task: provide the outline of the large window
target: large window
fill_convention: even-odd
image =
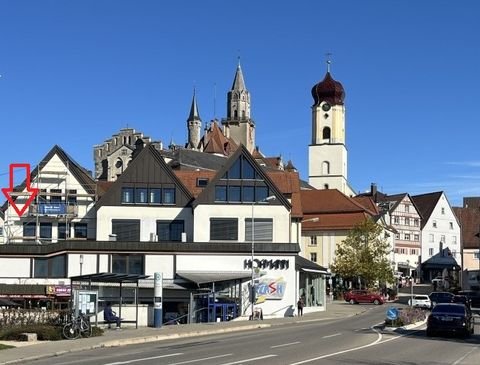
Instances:
[[[259,218],[253,220],[254,224],[253,237],[254,241],[265,241],[269,242],[273,241],[273,219],[267,219]],[[245,241],[252,241],[252,218],[245,218]]]
[[[181,236],[184,231],[184,220],[175,220],[173,221],[157,221],[157,235],[159,241],[181,241]]]
[[[36,235],[36,223],[34,222],[23,223],[23,236],[26,237],[35,237]]]
[[[118,219],[116,220],[112,220],[112,234],[116,234],[117,240],[120,241],[140,241],[140,220],[126,220]]]
[[[238,240],[238,218],[210,218],[210,240],[214,241],[217,240],[231,240],[235,241]]]
[[[85,238],[85,240],[88,236],[88,227],[87,223],[75,223],[74,226],[74,237],[77,238]]]
[[[34,278],[67,278],[67,270],[66,255],[60,255],[55,257],[45,258],[34,258]]]
[[[149,203],[154,204],[160,204],[162,203],[161,196],[161,189],[159,188],[152,188],[150,189],[149,190]]]
[[[166,204],[175,204],[175,188],[163,188],[163,203]]]
[[[123,254],[112,254],[112,273],[123,274],[135,274],[144,275],[144,255],[139,255],[131,254],[133,255]]]

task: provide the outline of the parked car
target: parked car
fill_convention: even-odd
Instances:
[[[470,299],[471,307],[478,308],[480,308],[480,292],[471,290],[463,290],[465,291],[460,291],[459,290],[458,295],[463,295]]]
[[[426,332],[427,336],[433,336],[440,333],[460,335],[463,337],[467,337],[474,333],[474,325],[472,313],[465,305],[453,303],[440,303],[435,306],[432,311],[427,320],[427,328]]]
[[[345,293],[344,296],[344,300],[352,304],[363,303],[372,303],[376,305],[383,304],[385,300],[384,300],[383,296],[377,293],[370,292],[366,290],[352,290]]]
[[[413,300],[409,298],[408,305],[414,306],[413,307],[430,309],[432,307],[432,303],[429,296],[427,295],[414,295]]]
[[[451,303],[453,296],[455,295],[449,292],[431,292],[433,293],[428,294],[432,304],[432,307],[439,303]]]
[[[433,280],[432,278],[432,282],[431,280],[432,284],[437,283],[437,285],[439,284],[443,284],[444,279],[443,278],[442,276],[439,276],[435,277]]]

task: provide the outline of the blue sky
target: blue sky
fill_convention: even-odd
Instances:
[[[257,143],[266,155],[282,155],[285,161],[291,159],[304,179],[308,178],[307,152],[311,137],[311,87],[325,75],[325,53],[332,53],[332,76],[343,83],[346,93],[347,123],[347,145],[349,156],[349,181],[356,191],[366,191],[374,181],[387,194],[405,192],[416,194],[444,190],[453,205],[461,205],[463,196],[480,196],[479,116],[480,52],[480,1],[470,0],[457,2],[438,0],[264,1],[140,1],[136,0],[28,1],[0,0],[0,122],[3,148],[0,154],[0,186],[8,186],[8,164],[24,162],[34,165],[57,143],[86,168],[93,169],[93,148],[127,125],[165,143],[184,143],[187,137],[186,124],[194,84],[197,90],[200,114],[204,123],[226,114],[226,94],[231,86],[239,54],[252,102],[252,115],[257,125]]]

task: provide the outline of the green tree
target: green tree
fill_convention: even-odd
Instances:
[[[393,271],[389,259],[390,247],[383,235],[383,228],[370,219],[368,219],[363,222],[355,226],[349,233],[346,239],[339,244],[336,251],[336,257],[332,266],[332,271],[344,278],[354,280],[360,279],[364,286],[369,287],[373,286],[377,281],[380,283],[394,283],[394,278]]]

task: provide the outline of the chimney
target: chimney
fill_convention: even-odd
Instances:
[[[371,183],[371,193],[372,197],[375,197],[377,193],[377,187],[376,183]]]

